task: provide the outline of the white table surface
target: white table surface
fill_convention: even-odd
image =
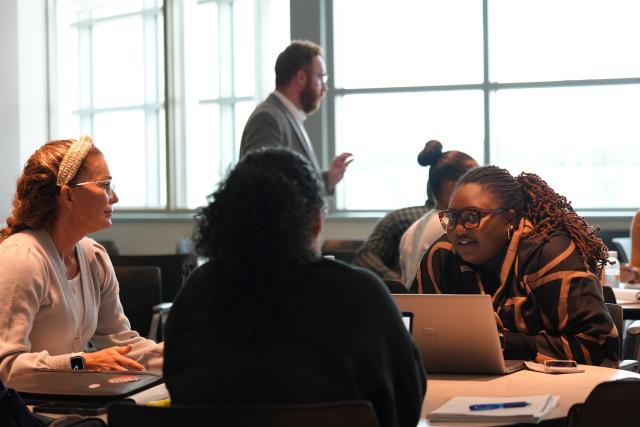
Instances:
[[[457,425],[466,427],[496,425],[494,424],[466,422],[462,423],[440,422],[429,423],[426,418],[429,413],[437,408],[450,398],[456,396],[468,396],[509,397],[542,394],[552,394],[560,396],[558,406],[544,419],[553,419],[566,417],[571,406],[577,403],[583,403],[596,385],[600,383],[629,377],[640,378],[640,374],[615,369],[583,365],[579,366],[585,369],[584,373],[561,374],[555,375],[523,370],[511,374],[498,376],[466,375],[452,375],[434,374],[428,375],[427,392],[423,406],[421,419],[419,426],[434,426]]]

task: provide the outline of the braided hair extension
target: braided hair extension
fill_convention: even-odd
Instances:
[[[607,247],[597,235],[599,228],[591,226],[582,217],[577,214],[565,197],[557,193],[542,179],[536,174],[523,172],[515,179],[521,187],[526,209],[525,214],[532,222],[534,226],[532,238],[545,239],[553,230],[561,229],[567,232],[590,269],[599,275],[607,261]]]
[[[567,199],[556,192],[543,180],[538,175],[531,173],[521,173],[516,179],[505,169],[494,166],[484,166],[471,170],[460,179],[458,186],[469,183],[474,183],[484,186],[498,201],[501,207],[514,210],[518,220],[523,216],[529,219],[534,227],[528,238],[545,241],[554,230],[563,230],[568,233],[590,270],[599,276],[604,266],[607,262],[607,246],[596,236],[600,228],[590,226],[585,220],[576,213]]]

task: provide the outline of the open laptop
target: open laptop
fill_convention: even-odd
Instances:
[[[504,361],[490,295],[433,294],[394,294],[393,296],[401,312],[406,313],[413,313],[412,326],[412,335],[421,353],[426,371],[435,373],[502,374],[514,372],[524,367],[523,361]]]

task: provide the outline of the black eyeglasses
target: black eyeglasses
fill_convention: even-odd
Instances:
[[[453,231],[459,222],[466,230],[478,228],[483,217],[508,210],[503,208],[491,209],[467,208],[460,210],[446,210],[439,213],[440,223],[445,231]]]

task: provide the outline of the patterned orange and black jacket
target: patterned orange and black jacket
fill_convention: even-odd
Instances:
[[[555,231],[542,241],[526,238],[531,229],[529,221],[522,219],[507,248],[494,284],[484,284],[482,275],[459,257],[445,234],[430,247],[422,259],[411,291],[421,293],[491,294],[498,328],[506,334],[515,333],[533,348],[534,359],[539,362],[549,359],[572,359],[583,364],[617,366],[620,352],[618,333],[604,303],[598,278],[588,267],[569,236],[563,231]],[[464,322],[464,313],[457,313],[458,321]]]

